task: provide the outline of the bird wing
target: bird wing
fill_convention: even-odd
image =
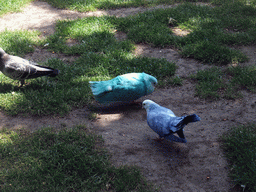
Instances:
[[[51,75],[51,74],[56,76],[57,75],[51,73],[58,73],[58,70],[53,69],[53,68],[41,66],[35,63],[19,57],[15,56],[10,56],[10,59],[7,61],[3,70],[3,73],[9,77],[13,79],[23,80],[25,79],[34,78],[46,75]]]
[[[130,73],[128,74],[120,75],[115,78],[108,81],[93,81],[89,82],[92,92],[98,102],[102,103],[110,102],[125,101],[132,101],[137,99],[147,94],[147,92],[145,82],[141,77],[141,73]]]
[[[164,113],[169,115],[173,117],[177,117],[176,116],[174,113],[174,112],[167,108],[163,107],[159,105],[160,106],[157,106],[156,110],[161,111],[161,113]]]
[[[26,79],[30,72],[35,73],[36,71],[36,69],[32,67],[27,67],[26,63],[22,62],[17,62],[14,60],[9,60],[6,64],[3,70],[3,73],[9,77],[13,79],[18,79],[18,80],[22,79]]]
[[[117,76],[113,85],[113,89],[122,91],[129,90],[137,89],[138,84],[140,84],[140,82],[137,78],[133,77],[131,78],[127,78],[127,76],[118,76],[118,78]]]
[[[155,110],[153,111],[149,111],[147,118],[148,125],[157,133],[158,133],[160,137],[163,137],[176,132],[180,129],[182,129],[178,126],[177,126],[182,119],[183,118],[177,117],[173,117],[172,114],[166,113],[165,111]]]
[[[102,96],[108,93],[112,92],[116,92],[116,93],[120,92],[124,92],[128,90],[131,91],[132,91],[138,87],[135,86],[137,86],[139,82],[138,81],[136,78],[127,78],[127,76],[123,75],[119,76],[118,76],[111,80],[105,81],[91,81],[89,82],[93,93],[96,96]]]

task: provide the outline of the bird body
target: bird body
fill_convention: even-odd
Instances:
[[[154,77],[145,73],[129,73],[127,74],[121,75],[107,81],[91,81],[89,82],[91,87],[92,92],[98,102],[103,103],[111,102],[126,101],[133,101],[151,93],[154,91],[154,86],[157,82],[157,79]]]
[[[44,76],[54,77],[58,75],[59,71],[50,67],[43,66],[39,65],[38,64],[27,60],[20,57],[7,54],[1,47],[0,49],[0,71],[5,75],[12,79],[21,81],[21,87],[24,83],[25,79],[30,79],[39,77]]]
[[[187,124],[193,122],[200,121],[200,117],[195,114],[186,116],[178,117],[169,109],[165,108],[150,100],[144,100],[142,106],[146,109],[147,113],[147,122],[150,128],[156,132],[159,136],[161,138],[163,137],[169,140],[173,141],[186,143],[187,141],[184,136],[183,129]],[[177,133],[179,137],[177,137],[172,134]]]

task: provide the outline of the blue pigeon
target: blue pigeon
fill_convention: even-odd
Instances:
[[[133,101],[151,93],[154,91],[154,87],[157,83],[157,79],[154,77],[145,73],[129,73],[127,74],[121,75],[107,81],[90,81],[91,90],[97,101],[101,103],[116,102],[122,101],[123,102],[129,101]]]
[[[0,71],[5,75],[12,79],[21,81],[21,86],[19,87],[22,87],[25,82],[25,79],[30,79],[39,77],[44,76],[54,77],[58,75],[59,71],[59,70],[48,67],[38,65],[38,64],[27,60],[20,57],[7,54],[0,46]]]
[[[182,143],[186,143],[187,141],[185,138],[183,131],[184,126],[192,122],[200,121],[200,117],[195,114],[186,116],[178,117],[169,109],[165,108],[150,100],[146,100],[142,102],[142,107],[146,109],[147,113],[147,122],[150,128],[156,132],[159,135],[160,139],[164,137],[165,138],[171,141],[181,142]],[[172,135],[175,133],[177,133],[179,137]]]

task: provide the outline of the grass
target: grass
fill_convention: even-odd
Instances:
[[[5,76],[1,74],[0,79],[3,83],[0,88],[2,90],[0,95],[1,99],[0,105],[8,114],[13,115],[20,113],[37,115],[59,114],[61,115],[66,113],[71,110],[72,107],[79,107],[83,106],[91,100],[92,98],[88,84],[88,78],[82,74],[81,76],[82,70],[78,70],[83,67],[79,65],[74,65],[73,69],[70,70],[70,66],[64,63],[58,59],[50,59],[45,65],[57,68],[61,71],[62,75],[60,75],[55,78],[50,78],[44,77],[31,80],[28,80],[29,85],[27,85],[23,88],[18,88],[14,81]]]
[[[26,132],[25,130],[15,131],[4,130],[0,132],[0,156],[1,160],[0,171],[0,187],[2,192],[13,191],[81,191],[153,191],[151,187],[146,183],[139,170],[135,167],[121,167],[117,168],[111,165],[109,161],[109,154],[102,148],[103,142],[102,138],[96,135],[88,134],[87,128],[83,126],[78,126],[71,129],[67,128],[57,131],[51,128],[44,128],[38,131],[31,133]]]
[[[248,45],[255,44],[256,40],[256,10],[255,5],[256,1],[251,1],[250,5],[245,1],[223,1],[220,6],[213,7],[207,6],[196,6],[195,4],[185,3],[175,7],[164,10],[160,9],[152,11],[148,11],[137,15],[124,18],[116,18],[108,22],[110,25],[118,30],[126,32],[129,39],[136,43],[148,43],[153,45],[162,47],[171,46],[177,47],[183,57],[187,57],[194,58],[209,64],[225,65],[234,62],[244,62],[249,59],[241,52],[233,48],[236,45]],[[140,0],[120,1],[103,0],[93,1],[73,1],[75,0],[63,1],[56,0],[48,2],[59,8],[66,8],[84,11],[93,10],[97,8],[113,8],[121,6],[138,6],[155,5],[161,3],[167,3],[167,1],[144,1]],[[168,26],[168,22],[170,17],[176,20],[176,24],[178,28],[189,30],[191,33],[184,37],[175,36],[172,32],[172,27]],[[88,29],[77,28],[76,32],[80,29],[80,33],[84,32],[88,33]],[[62,40],[53,36],[52,40],[61,42]],[[103,46],[109,42],[105,41],[102,45]],[[71,30],[66,32],[74,33]],[[79,26],[79,21],[75,23]],[[101,34],[101,40],[103,34]]]
[[[256,146],[256,124],[250,124],[248,125],[244,125],[237,127],[233,128],[228,134],[224,134],[223,139],[223,148],[225,152],[225,156],[228,158],[231,171],[230,175],[233,179],[236,184],[243,185],[249,191],[256,191],[256,186],[255,182],[256,178],[256,152],[255,154]]]
[[[160,59],[135,56],[131,53],[134,49],[134,45],[130,40],[118,41],[114,38],[115,25],[111,23],[114,17],[91,17],[89,18],[79,19],[72,21],[58,21],[55,34],[43,40],[39,40],[36,32],[17,31],[13,32],[5,31],[1,33],[2,37],[0,41],[7,52],[16,55],[23,55],[33,50],[34,46],[45,47],[52,51],[69,55],[74,55],[78,58],[73,62],[64,63],[61,59],[50,59],[45,62],[39,64],[59,69],[61,74],[54,78],[43,77],[26,81],[30,84],[22,88],[18,88],[15,81],[1,74],[0,75],[0,108],[12,116],[21,113],[25,115],[29,114],[36,115],[65,114],[75,107],[83,107],[91,103],[93,99],[88,82],[91,80],[108,80],[122,74],[133,72],[144,72],[153,75],[161,82],[166,78],[170,78],[175,74],[176,66],[165,59]],[[65,43],[69,40],[76,42],[73,46],[69,46]]]
[[[99,79],[99,77],[114,76],[129,72],[143,72],[148,73],[158,78],[159,79],[172,76],[174,75],[176,68],[175,64],[167,62],[166,59],[159,59],[135,56],[131,53],[134,49],[134,44],[129,40],[119,41],[115,39],[114,34],[116,26],[115,24],[116,18],[114,17],[105,16],[101,17],[94,17],[86,18],[70,21],[59,21],[57,24],[57,30],[55,34],[47,39],[45,42],[49,44],[48,48],[56,52],[60,52],[69,55],[77,55],[81,56],[77,61],[77,63],[86,63],[87,76],[91,77],[95,79]],[[72,46],[65,44],[68,39],[76,40],[77,44]],[[97,67],[94,63],[98,63]]]
[[[56,32],[42,41],[38,39],[39,32],[18,31],[12,32],[7,31],[1,32],[0,44],[8,53],[22,56],[27,53],[33,51],[35,45],[55,52],[78,57],[74,62],[65,63],[61,60],[51,59],[41,64],[60,69],[60,75],[55,78],[44,77],[27,81],[31,83],[22,89],[18,89],[14,81],[0,74],[0,108],[12,115],[22,113],[36,115],[65,114],[75,107],[83,107],[91,103],[93,98],[89,88],[88,81],[93,80],[107,80],[121,74],[132,72],[145,72],[158,78],[160,87],[164,87],[168,85],[182,85],[182,80],[174,76],[176,68],[175,64],[169,62],[165,59],[147,58],[133,55],[134,43],[149,43],[155,46],[174,46],[180,49],[183,57],[192,57],[210,64],[223,65],[233,62],[242,62],[248,60],[241,52],[227,46],[254,44],[255,40],[255,8],[251,5],[246,5],[238,2],[231,4],[227,3],[214,8],[207,6],[197,6],[186,3],[171,9],[149,11],[138,15],[121,18],[107,16],[83,18],[84,19],[57,21]],[[205,71],[198,73],[195,77],[198,83],[196,94],[204,98],[234,98],[238,95],[233,93],[242,87],[254,92],[254,70],[248,68],[249,72],[240,73],[230,69],[226,71],[213,69],[213,73]],[[177,21],[177,26],[191,31],[186,37],[175,36],[168,25],[168,21],[171,16]],[[129,39],[122,41],[116,40],[114,36],[116,30],[126,32]],[[225,77],[222,79],[215,78],[218,76]],[[231,78],[233,82],[225,81]],[[211,84],[213,77],[215,83]],[[251,79],[245,78],[249,75]],[[73,44],[69,45],[70,40]]]
[[[252,67],[237,67],[229,68],[228,72],[233,78],[231,82],[232,85],[235,86],[239,86],[240,88],[244,88],[250,91],[255,92],[256,90],[256,70],[255,66],[250,66]]]
[[[4,14],[12,12],[16,12],[20,11],[20,8],[24,7],[26,5],[30,2],[34,0],[1,0],[0,3],[0,16],[4,15]]]
[[[222,69],[217,67],[213,67],[209,69],[205,70],[198,71],[195,75],[191,75],[191,78],[197,81],[196,91],[196,95],[202,98],[215,99],[223,98],[232,99],[242,96],[239,90],[245,90],[255,92],[256,88],[256,72],[255,67],[244,67],[238,66],[236,67],[230,67],[226,69]]]
[[[19,31],[21,30],[11,31],[6,30],[2,32],[0,32],[0,47],[2,48],[9,54],[21,56],[23,56],[27,53],[30,53],[34,51],[34,47],[39,45],[41,41],[40,40],[39,38],[40,32],[36,31],[25,31],[27,30]]]
[[[41,41],[38,32],[18,31],[11,32],[6,30],[0,34],[0,45],[10,54],[23,56],[34,51],[34,47],[45,48],[51,51],[77,57],[76,61],[64,63],[61,59],[50,59],[41,64],[60,69],[61,74],[55,78],[44,77],[27,81],[31,83],[20,90],[14,81],[0,74],[0,108],[9,114],[15,115],[20,113],[36,115],[65,114],[73,108],[88,105],[93,99],[88,84],[89,80],[106,80],[121,74],[131,72],[145,72],[155,76],[159,79],[160,86],[175,85],[182,85],[182,79],[175,75],[176,65],[164,59],[159,59],[143,57],[136,57],[131,53],[134,49],[134,43],[147,43],[156,47],[174,47],[180,50],[180,54],[184,57],[194,58],[207,64],[222,66],[227,64],[244,62],[248,60],[247,56],[234,48],[241,45],[254,45],[256,41],[256,1],[238,1],[228,0],[224,1],[214,0],[216,7],[204,6],[197,6],[187,3],[183,4],[171,9],[149,11],[133,16],[122,18],[102,16],[79,19],[72,21],[58,21],[55,34]],[[116,168],[110,165],[107,153],[100,147],[102,139],[94,135],[86,135],[84,126],[55,132],[49,128],[33,133],[2,131],[0,143],[0,181],[1,191],[106,191],[110,190],[119,191],[151,191],[137,168],[131,167]],[[241,96],[240,89],[255,92],[256,83],[256,72],[255,67],[216,67],[198,72],[190,77],[197,82],[196,95],[205,98],[215,99],[222,98],[234,99]],[[248,190],[255,191],[255,146],[255,125],[249,125],[236,128],[223,137],[225,153],[230,162],[231,170],[231,176],[237,184],[245,186]],[[104,1],[55,1],[48,2],[59,8],[66,8],[81,11],[89,11],[99,9],[138,6],[153,6],[157,4],[171,2],[166,0],[152,1]],[[17,10],[19,6],[30,1],[7,1],[0,1],[0,15]],[[176,20],[175,27],[190,31],[189,35],[181,37],[173,34],[172,27],[168,23],[170,17]],[[128,39],[123,41],[117,41],[114,36],[116,30],[126,32]],[[96,114],[91,113],[89,118],[94,119]],[[68,41],[75,43],[68,46]]]
[[[153,0],[149,1],[141,0],[90,0],[86,1],[80,0],[68,0],[64,1],[60,0],[44,0],[53,6],[58,8],[65,9],[76,10],[81,12],[90,11],[94,11],[98,9],[113,9],[120,8],[139,7],[139,6],[150,7],[155,6],[161,4],[173,4],[179,2],[187,2],[185,1],[191,2],[189,1],[194,2],[194,0]],[[208,0],[203,0],[203,2],[208,2]]]
[[[214,8],[209,6],[199,6],[189,3],[182,4],[176,7],[167,9],[160,9],[152,11],[147,11],[137,15],[124,18],[120,18],[116,21],[118,30],[126,32],[129,39],[130,39],[136,43],[148,43],[153,45],[162,47],[173,46],[181,50],[180,51],[181,55],[199,60],[209,64],[225,65],[234,62],[243,62],[249,60],[243,53],[231,47],[238,45],[248,45],[255,44],[256,40],[255,36],[256,30],[255,20],[256,22],[256,7],[252,5],[245,5],[244,3],[237,2],[233,3],[228,3]],[[191,32],[186,36],[182,37],[174,35],[172,31],[172,27],[167,25],[170,17],[177,21],[176,27],[188,30]]]
[[[220,93],[218,92],[226,88],[225,84],[222,79],[223,73],[220,68],[214,67],[208,70],[198,71],[196,75],[192,75],[191,77],[192,79],[196,79],[198,82],[196,83],[198,83],[196,87],[196,96],[200,96],[202,98],[209,98],[211,99],[220,98]]]
[[[120,18],[107,16],[83,18],[84,19],[57,21],[56,32],[44,40],[38,40],[39,32],[18,31],[12,32],[7,31],[1,32],[0,43],[7,53],[22,56],[28,52],[32,52],[35,46],[46,48],[51,51],[77,57],[76,61],[66,63],[57,59],[50,59],[40,64],[60,69],[60,75],[54,79],[45,77],[36,79],[28,80],[29,85],[19,90],[14,81],[0,74],[0,108],[12,115],[22,113],[36,115],[65,114],[75,107],[83,107],[91,103],[93,99],[88,83],[91,80],[107,80],[121,74],[132,72],[145,72],[158,78],[160,87],[165,87],[169,85],[182,85],[182,80],[174,76],[176,68],[175,64],[169,62],[165,59],[148,58],[133,55],[134,43],[149,43],[155,46],[177,46],[184,57],[192,57],[210,64],[223,65],[232,62],[242,62],[248,59],[240,52],[226,46],[241,45],[246,45],[254,43],[255,17],[254,7],[236,3],[213,8],[208,6],[196,6],[192,4],[182,4],[172,9],[156,10],[124,18]],[[203,72],[194,78],[198,80],[197,95],[202,97],[218,98],[222,97],[233,98],[238,95],[233,93],[238,90],[238,86],[227,81],[215,79],[216,83],[211,86],[211,76],[201,79],[200,75],[207,76],[207,72]],[[225,78],[232,77],[233,81],[239,81],[240,87],[245,87],[252,91],[255,87],[253,77],[246,79],[247,74],[243,73],[244,77],[235,78],[241,74],[229,69],[229,75],[222,71],[215,71]],[[170,16],[177,21],[177,26],[192,31],[189,35],[182,37],[173,35],[168,23]],[[123,41],[115,40],[114,34],[117,30],[127,33],[128,39]],[[250,77],[254,74],[252,69]],[[241,14],[247,17],[241,18]],[[69,45],[70,40],[73,44]],[[226,14],[225,18],[222,13]]]

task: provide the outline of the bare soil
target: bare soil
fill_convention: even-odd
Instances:
[[[141,168],[142,173],[148,181],[151,181],[159,191],[167,192],[194,191],[219,191],[223,192],[230,191],[242,191],[242,189],[234,186],[228,175],[228,165],[220,146],[219,136],[225,133],[235,126],[252,122],[255,122],[256,98],[256,94],[243,91],[243,98],[234,100],[222,100],[214,101],[204,100],[194,96],[195,92],[195,84],[185,79],[183,86],[163,89],[156,89],[152,94],[138,100],[150,99],[172,110],[178,116],[195,113],[203,119],[199,122],[190,124],[185,127],[185,133],[188,143],[185,144],[166,141],[159,142],[152,140],[158,136],[148,126],[146,120],[146,111],[137,106],[129,106],[117,107],[98,111],[96,120],[92,121],[87,118],[91,112],[87,108],[81,109],[75,109],[67,115],[63,117],[24,117],[22,114],[14,117],[8,116],[0,111],[0,128],[18,129],[23,128],[32,131],[48,126],[55,127],[56,129],[83,124],[88,126],[90,130],[103,136],[106,148],[113,154],[111,160],[115,166],[126,165],[135,165]],[[56,20],[61,19],[75,19],[94,15],[98,16],[106,14],[120,16],[120,17],[145,11],[148,8],[133,8],[81,13],[74,11],[57,9],[44,2],[36,1],[24,8],[22,12],[5,15],[0,20],[0,31],[20,29],[33,30],[40,30],[45,35],[53,34]],[[153,48],[148,45],[140,44],[136,46],[134,54],[152,57],[165,58],[169,61],[174,61],[179,67],[176,74],[185,78],[199,70],[210,67],[195,60],[182,58],[175,49],[167,48],[163,49],[157,48]],[[64,60],[72,61],[72,57],[52,53],[45,50],[36,49],[34,53],[26,55],[26,58],[37,62],[41,62],[53,57],[57,57]],[[256,56],[255,51],[255,47],[239,47],[251,60],[244,65],[255,65]],[[115,38],[120,39],[124,39],[126,35],[118,31]],[[179,35],[186,35],[186,33],[178,29],[173,29]],[[159,6],[156,8],[164,8],[168,6]]]

